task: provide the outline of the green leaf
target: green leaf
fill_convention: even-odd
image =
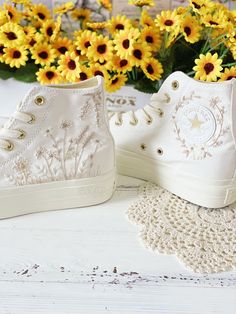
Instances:
[[[4,80],[6,80],[12,77],[13,77],[14,70],[12,70],[8,65],[1,63],[0,64],[0,78]]]
[[[36,80],[36,72],[38,71],[38,67],[34,64],[33,63],[29,63],[24,66],[16,70],[14,74],[14,78],[17,80],[30,83],[31,82],[35,82]]]
[[[136,83],[134,87],[136,89],[142,92],[147,93],[156,93],[158,90],[158,86],[157,82],[152,81],[146,77],[144,77]]]

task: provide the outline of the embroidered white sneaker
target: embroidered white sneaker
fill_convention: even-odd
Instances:
[[[112,196],[115,185],[115,166],[114,143],[109,128],[106,110],[104,105],[103,82],[102,78],[96,77],[87,81],[75,84],[42,87],[42,86],[34,87],[30,90],[16,110],[12,117],[8,120],[0,130],[0,218],[5,218],[35,212],[88,206],[104,202]]]
[[[236,149],[235,145],[236,129],[236,79],[220,83],[209,83],[197,81],[190,78],[181,72],[175,72],[166,79],[158,93],[152,96],[150,104],[134,112],[119,113],[111,114],[110,125],[116,144],[118,173],[152,181],[175,194],[193,203],[203,206],[213,208],[223,207],[236,201]]]

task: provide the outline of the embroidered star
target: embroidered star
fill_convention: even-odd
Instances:
[[[204,121],[199,120],[197,113],[194,118],[195,119],[189,119],[189,120],[191,123],[192,124],[191,129],[200,129],[202,124],[203,124],[206,122]]]

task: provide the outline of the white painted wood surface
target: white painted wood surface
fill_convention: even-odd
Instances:
[[[186,270],[174,256],[160,255],[152,253],[141,246],[138,239],[138,227],[131,224],[125,216],[125,212],[128,207],[137,197],[137,190],[142,181],[124,177],[120,177],[118,189],[112,200],[107,203],[94,207],[71,210],[37,214],[0,221],[0,314],[93,314],[108,313],[127,314],[138,313],[183,314],[187,313],[196,314],[236,314],[236,272],[208,276],[202,275],[197,275],[190,271]]]

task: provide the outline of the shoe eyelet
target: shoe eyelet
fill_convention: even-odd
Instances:
[[[42,96],[38,96],[34,99],[36,100],[34,101],[36,105],[41,106],[45,103],[45,98]]]
[[[163,155],[163,149],[159,147],[157,150],[158,155],[161,155],[159,156]]]
[[[179,87],[179,82],[176,80],[172,82],[172,88],[173,90],[177,90]]]
[[[163,110],[159,108],[158,111],[158,113],[159,117],[163,117],[164,115],[164,111]]]
[[[14,146],[12,142],[8,141],[7,140],[8,145],[4,148],[6,151],[12,151],[14,148]]]
[[[167,93],[165,93],[164,96],[166,97],[165,102],[167,104],[169,104],[171,102],[171,98],[169,94]]]
[[[140,145],[141,150],[144,150],[142,151],[146,150],[146,144],[143,143],[141,144]]]
[[[36,119],[34,115],[33,114],[29,114],[29,116],[32,118],[26,123],[31,124],[33,124],[34,123]]]
[[[135,126],[138,124],[138,120],[136,118],[134,121],[130,121],[130,125]]]
[[[150,125],[152,124],[153,120],[151,119],[149,120],[147,120],[147,124]]]
[[[21,133],[18,137],[18,139],[24,139],[26,136],[26,132],[20,129],[18,131]]]

